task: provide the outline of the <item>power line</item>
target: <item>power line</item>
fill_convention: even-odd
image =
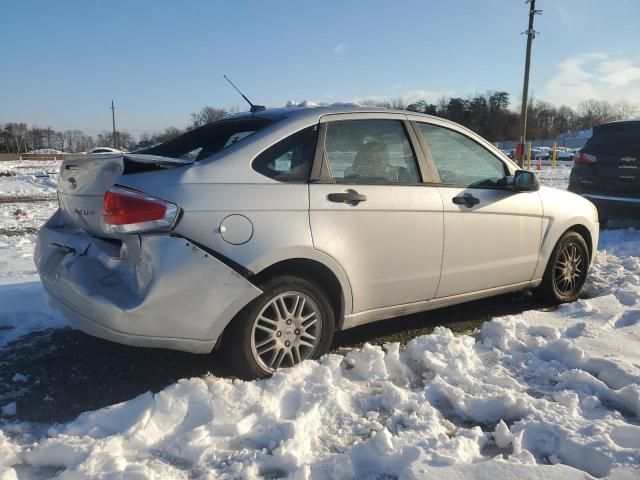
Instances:
[[[528,105],[528,97],[529,77],[532,43],[532,42],[538,32],[534,31],[534,18],[536,14],[541,14],[543,10],[535,10],[535,0],[528,0],[524,3],[530,3],[529,19],[528,30],[522,33],[527,35],[527,41],[525,65],[524,79],[521,110],[520,127],[520,144],[518,161],[521,168],[524,167],[524,146],[526,142]]]

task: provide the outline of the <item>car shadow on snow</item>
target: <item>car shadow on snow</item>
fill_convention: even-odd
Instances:
[[[553,307],[548,307],[538,301],[529,293],[517,292],[438,309],[373,323],[335,333],[334,348],[345,347],[359,347],[368,342],[378,344],[394,342],[406,343],[416,336],[430,334],[436,326],[445,326],[455,333],[469,334],[480,328],[483,322],[495,317],[520,313],[527,310],[538,309],[549,310]]]
[[[148,391],[157,392],[180,379],[209,374],[230,378],[232,371],[218,352],[207,355],[198,355],[168,350],[130,347],[101,340],[70,328],[62,328],[31,333],[16,340],[0,350],[0,406],[17,401],[16,420],[49,423],[70,421],[84,411],[93,410],[124,401]],[[390,342],[405,343],[416,336],[430,333],[436,326],[443,325],[458,333],[471,333],[492,317],[519,313],[523,311],[543,307],[529,295],[511,294],[380,322],[337,333],[332,350],[337,353],[344,348],[358,347],[367,342],[379,345]],[[16,372],[26,377],[16,381],[12,380]]]

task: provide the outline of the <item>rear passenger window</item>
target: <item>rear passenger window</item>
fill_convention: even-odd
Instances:
[[[344,183],[417,183],[421,181],[415,156],[402,121],[401,120],[355,120],[331,122],[327,124],[325,143],[325,153],[334,181]]]
[[[293,134],[268,148],[254,159],[252,166],[259,173],[273,179],[283,182],[303,182],[308,181],[314,156],[317,137],[317,126],[312,126]]]
[[[419,129],[429,149],[439,175],[442,184],[449,185],[480,187],[494,187],[502,185],[504,178],[508,173],[503,162],[475,141],[462,134],[450,129],[430,124],[418,123]]]

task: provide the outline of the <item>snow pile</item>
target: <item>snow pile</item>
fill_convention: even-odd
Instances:
[[[381,478],[388,477],[419,478],[585,478],[593,477],[636,478],[640,475],[640,268],[640,232],[626,231],[603,232],[602,244],[608,251],[599,253],[587,291],[599,292],[606,280],[608,294],[563,306],[554,311],[531,311],[486,322],[477,336],[457,336],[445,327],[410,341],[403,350],[398,344],[352,350],[344,356],[329,355],[318,361],[309,361],[259,382],[242,382],[211,377],[183,379],[155,395],[147,393],[127,402],[80,415],[73,423],[52,427],[44,441],[18,446],[8,439],[4,467],[18,466],[25,475],[45,469],[61,469],[61,478],[191,478]]]
[[[24,202],[4,202],[0,201],[0,235],[10,235],[12,236],[37,233],[40,227],[55,211],[58,206],[57,201]]]
[[[358,103],[354,102],[335,102],[330,104],[323,102],[316,102],[309,100],[304,100],[301,102],[297,102],[293,100],[288,100],[285,105],[285,108],[289,109],[304,108],[312,108],[329,106],[336,107],[362,107],[362,105]]]

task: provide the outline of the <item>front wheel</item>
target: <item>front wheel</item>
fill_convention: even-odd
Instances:
[[[548,303],[557,304],[575,301],[578,297],[586,280],[590,257],[588,247],[584,238],[578,232],[570,231],[564,234],[554,248],[545,271],[542,282],[533,292],[535,296]]]
[[[281,368],[291,367],[307,359],[316,358],[328,352],[333,336],[335,324],[333,310],[324,289],[307,279],[287,275],[273,278],[261,286],[263,294],[246,306],[230,324],[228,333],[223,338],[222,347],[234,370],[241,378],[252,379],[266,376]]]

